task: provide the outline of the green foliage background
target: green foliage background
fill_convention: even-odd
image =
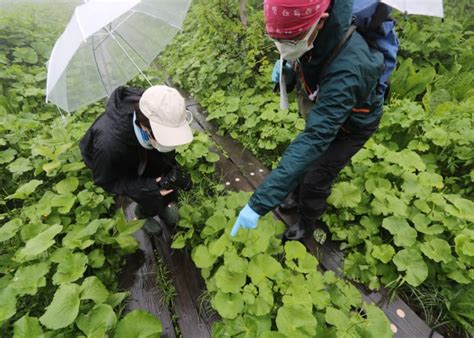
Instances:
[[[109,333],[119,337],[158,335],[162,330],[160,322],[147,312],[135,311],[123,316],[122,311],[127,292],[119,292],[117,276],[123,263],[124,256],[136,250],[138,246],[132,234],[142,226],[142,221],[126,222],[123,212],[114,210],[112,197],[93,184],[90,171],[85,169],[78,147],[78,141],[102,109],[102,103],[63,118],[53,106],[44,104],[44,93],[46,74],[45,64],[55,40],[62,30],[73,8],[71,4],[53,4],[49,6],[11,5],[0,9],[0,230],[0,336],[17,337],[71,337],[75,336],[102,337]]]

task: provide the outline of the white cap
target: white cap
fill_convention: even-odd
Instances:
[[[188,112],[185,105],[185,100],[176,89],[162,85],[157,85],[149,88],[145,91],[139,101],[139,107],[141,112],[150,120],[150,124],[155,138],[158,143],[164,146],[177,146],[187,144],[191,142],[193,138],[193,134],[189,125],[191,121],[188,117]]]

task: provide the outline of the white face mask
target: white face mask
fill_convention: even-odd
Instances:
[[[152,146],[157,150],[162,153],[167,153],[172,151],[176,149],[176,147],[172,146],[165,146],[160,144],[155,140],[152,138],[150,138],[149,141]]]
[[[302,40],[295,41],[289,40],[285,40],[277,41],[279,40],[274,40],[275,45],[279,51],[282,58],[290,61],[295,60],[299,58],[307,52],[313,48],[313,42],[309,43],[309,38],[314,32],[317,28],[319,21],[319,19],[310,29]]]
[[[176,149],[176,147],[174,146],[165,146],[158,143],[151,135],[150,131],[147,129],[142,127],[148,137],[148,140],[147,140],[151,146],[157,150],[162,153],[167,153],[172,151]]]

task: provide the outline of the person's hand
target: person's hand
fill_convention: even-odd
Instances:
[[[252,229],[256,228],[260,215],[255,212],[248,204],[246,204],[239,214],[235,223],[231,231],[231,236],[234,237],[237,233],[240,227],[247,229]]]
[[[280,59],[276,61],[272,72],[272,82],[276,83],[274,84],[279,84],[280,80]],[[292,72],[292,67],[291,63],[287,61],[286,63],[285,61],[283,68],[285,72],[285,76],[286,75]],[[285,77],[286,82],[288,82],[290,80],[288,76]]]
[[[160,190],[160,192],[161,196],[165,196],[173,192],[175,190],[170,189],[172,190]],[[161,177],[157,177],[159,178],[156,178],[156,182],[157,184],[161,181]]]

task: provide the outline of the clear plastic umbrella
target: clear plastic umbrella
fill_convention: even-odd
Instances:
[[[444,17],[443,4],[443,0],[382,0],[380,1],[404,13],[409,14],[423,15],[440,17]]]
[[[77,7],[67,27],[54,46],[48,64],[46,100],[69,112],[108,96],[116,87],[125,83],[148,66],[165,47],[180,29],[190,5],[191,0],[90,0],[84,4]]]

